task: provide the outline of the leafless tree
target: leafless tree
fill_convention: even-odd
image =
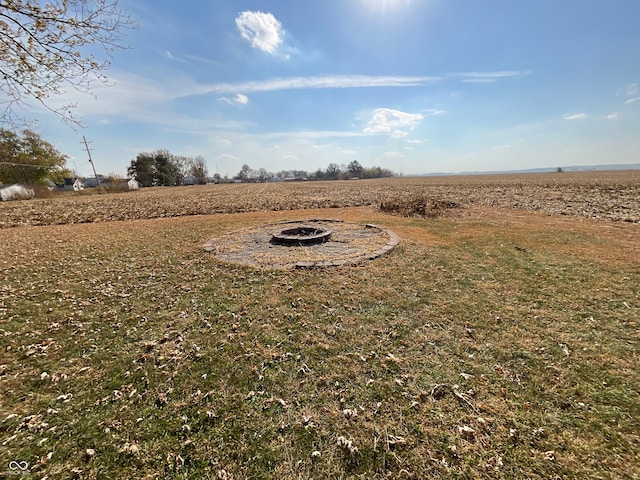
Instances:
[[[50,101],[52,96],[63,94],[68,87],[86,93],[92,94],[91,84],[94,80],[108,82],[104,72],[111,65],[109,60],[114,51],[129,48],[121,40],[123,29],[137,28],[137,22],[118,7],[118,0],[0,0],[0,90],[5,98],[0,98],[0,123],[14,126],[24,120],[14,112],[14,107],[27,105],[34,100],[59,116],[63,120],[79,126],[82,122],[73,113],[74,104],[54,107]],[[101,51],[105,54],[103,59],[97,56]]]

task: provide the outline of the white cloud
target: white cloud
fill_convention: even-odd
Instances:
[[[244,11],[236,18],[235,23],[243,38],[250,42],[252,47],[257,48],[265,52],[275,55],[279,47],[283,42],[284,31],[280,22],[270,13],[248,11]]]
[[[353,155],[357,153],[355,150],[349,149],[345,149],[341,150],[341,153],[347,155]]]
[[[285,141],[314,141],[320,139],[347,138],[362,137],[366,135],[360,132],[346,131],[333,131],[325,130],[323,131],[292,131],[272,132],[253,135],[253,138],[257,138],[264,142]]]
[[[583,113],[579,113],[575,114],[565,114],[563,118],[566,120],[578,120],[587,118],[587,114]]]
[[[609,114],[604,117],[608,120],[614,120],[618,119],[618,114],[617,112],[613,112]]]
[[[211,143],[216,146],[222,148],[227,148],[232,146],[233,142],[230,140],[226,138],[214,138],[210,140]]]
[[[197,63],[209,65],[214,65],[218,66],[221,64],[219,62],[199,56],[191,54],[179,53],[181,54],[176,54],[166,49],[164,56],[174,62],[185,63],[183,64]]]
[[[640,85],[637,83],[630,83],[625,87],[623,91],[620,91],[617,93],[627,97],[624,103],[628,105],[636,102],[640,101]]]
[[[222,154],[218,156],[217,155],[216,160],[230,160],[234,161],[239,159],[239,158],[233,155],[229,154]]]
[[[499,79],[524,75],[530,73],[529,71],[524,72],[518,71],[494,71],[492,72],[462,72],[450,74],[448,76],[457,78],[461,78],[463,82],[472,83],[494,83]]]
[[[236,94],[236,96],[231,98],[227,97],[221,97],[220,100],[226,103],[231,104],[246,105],[249,103],[249,99],[246,95],[240,94]]]
[[[254,81],[232,84],[213,84],[200,86],[202,92],[194,92],[194,94],[201,93],[214,93],[218,94],[233,93],[240,91],[247,92],[261,92],[306,89],[368,88],[373,87],[406,87],[421,86],[439,81],[440,77],[380,76],[350,75],[329,75],[321,76],[278,78],[261,81]]]
[[[468,83],[496,83],[497,80],[494,78],[465,78],[461,80],[463,81],[461,82]]]
[[[396,139],[403,138],[407,137],[409,133],[405,131],[397,130],[391,134],[391,138]]]
[[[419,144],[427,142],[429,142],[429,139],[427,138],[423,139],[408,139],[408,143],[415,144]]]
[[[445,114],[445,111],[437,109],[427,109],[423,111],[428,115],[426,116],[441,116]]]
[[[389,152],[385,152],[384,155],[390,158],[395,158],[400,157],[403,155],[399,152],[393,151],[387,151]]]
[[[505,150],[513,148],[511,144],[505,144],[503,145],[496,145],[492,147],[492,149],[497,150]]]
[[[387,108],[379,108],[375,110],[372,118],[369,122],[367,127],[364,129],[364,133],[371,134],[392,133],[392,138],[399,138],[404,135],[407,129],[411,130],[424,118],[422,114],[414,114]]]

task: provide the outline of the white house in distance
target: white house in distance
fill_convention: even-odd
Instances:
[[[77,178],[67,178],[69,177],[63,179],[63,183],[56,185],[56,189],[64,191],[80,191],[84,189],[84,183]]]
[[[129,190],[136,190],[140,188],[139,182],[133,178],[132,178],[127,181],[127,185]]]

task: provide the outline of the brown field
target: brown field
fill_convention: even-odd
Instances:
[[[625,171],[497,175],[475,176],[396,178],[375,180],[353,181],[212,185],[202,186],[152,188],[116,194],[93,195],[89,192],[69,193],[31,201],[0,203],[0,228],[24,225],[46,225],[84,223],[88,222],[228,213],[364,206],[403,202],[420,198],[451,202],[464,206],[486,206],[538,211],[545,213],[640,223],[640,170]]]
[[[69,195],[0,205],[0,236],[0,478],[20,478],[6,467],[12,462],[27,462],[28,478],[265,479],[347,478],[352,479],[496,478],[505,479],[640,479],[640,171],[599,173],[390,179],[366,181],[161,188],[109,195]],[[357,223],[374,223],[396,232],[402,243],[388,254],[357,266],[276,271],[226,264],[202,252],[205,241],[245,227],[306,218],[331,218]]]

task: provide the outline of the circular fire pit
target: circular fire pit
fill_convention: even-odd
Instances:
[[[399,244],[400,240],[394,233],[384,228],[370,224],[363,225],[328,219],[309,219],[282,222],[277,224],[261,225],[227,233],[204,244],[204,251],[225,262],[263,268],[287,269],[294,268],[311,268],[334,267],[357,264],[377,258],[389,252]]]
[[[300,245],[298,246],[311,245],[326,242],[331,237],[332,231],[330,230],[313,226],[303,225],[292,228],[286,228],[272,233],[271,243],[282,245]]]

